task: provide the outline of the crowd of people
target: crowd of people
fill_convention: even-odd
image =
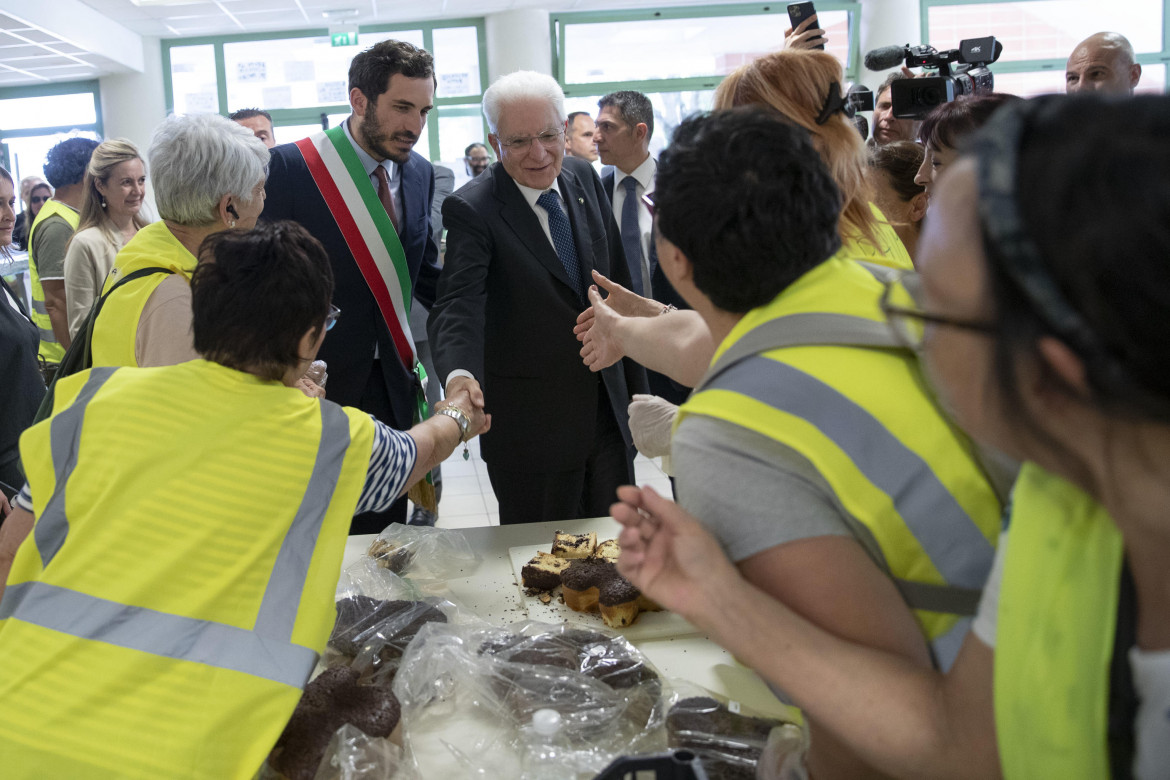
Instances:
[[[435,65],[429,52],[389,39],[355,56],[349,71],[350,116],[339,126],[281,145],[268,112],[167,117],[143,155],[128,141],[68,139],[50,151],[44,180],[0,174],[0,246],[24,230],[32,286],[29,308],[4,284],[0,348],[8,378],[0,392],[0,753],[10,776],[252,777],[284,726],[328,637],[345,538],[440,512],[441,462],[477,434],[504,524],[612,515],[622,525],[619,570],[650,598],[691,620],[804,713],[808,742],[789,777],[1165,777],[1170,771],[1170,471],[1170,390],[1164,317],[1170,306],[1170,97],[1133,95],[1142,71],[1123,36],[1102,32],[1077,45],[1067,61],[1067,96],[976,95],[940,105],[921,120],[895,116],[891,91],[912,73],[894,73],[877,89],[872,138],[858,134],[837,62],[812,18],[790,32],[784,48],[739,67],[718,85],[712,112],[684,119],[655,159],[653,102],[632,89],[603,95],[596,114],[568,114],[556,79],[524,70],[499,77],[482,96],[489,142],[466,147],[467,184],[413,151],[435,102]],[[675,496],[633,486],[637,452],[668,461]],[[149,174],[159,219],[143,206]]]

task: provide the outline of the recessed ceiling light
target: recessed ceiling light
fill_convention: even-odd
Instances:
[[[332,9],[323,11],[322,16],[328,20],[334,22],[356,17],[359,13],[358,9],[350,8],[345,9]]]

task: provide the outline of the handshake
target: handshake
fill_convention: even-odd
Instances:
[[[448,407],[455,407],[468,418],[469,424],[464,436],[465,441],[488,431],[491,424],[491,415],[485,413],[483,392],[477,380],[469,377],[461,376],[452,379],[447,385],[444,400],[435,405],[435,411]]]

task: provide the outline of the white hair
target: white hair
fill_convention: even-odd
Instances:
[[[216,113],[168,117],[155,131],[148,154],[156,201],[161,218],[183,225],[202,227],[215,222],[217,205],[224,195],[232,195],[246,203],[251,202],[253,189],[264,179],[269,158],[269,150],[250,130]]]
[[[493,134],[497,133],[499,120],[504,105],[524,100],[534,100],[545,101],[554,106],[560,120],[565,120],[564,93],[557,81],[550,76],[532,71],[517,71],[500,77],[485,91],[482,101],[484,114],[490,130]]]

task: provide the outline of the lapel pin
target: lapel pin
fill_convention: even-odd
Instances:
[[[579,204],[583,205],[585,202],[584,198],[582,197],[578,197],[578,200]]]

